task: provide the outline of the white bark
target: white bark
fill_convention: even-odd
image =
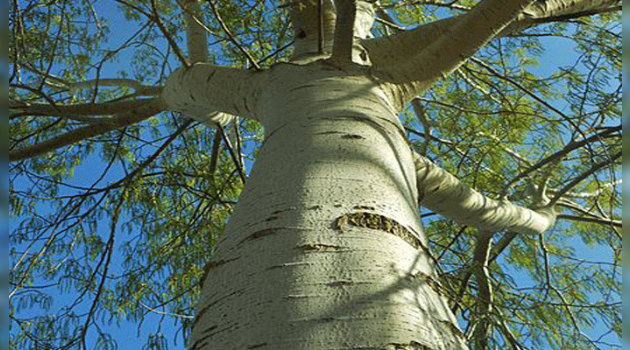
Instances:
[[[449,74],[489,41],[519,15],[526,6],[534,0],[513,0],[506,2],[502,0],[484,0],[472,10],[463,16],[442,35],[434,39],[426,48],[422,49],[398,66],[389,66],[386,74],[391,81],[398,83],[414,83],[418,85],[412,91],[414,96],[426,89],[432,81]]]
[[[296,35],[292,60],[299,60],[313,56],[319,56],[327,52],[329,55],[332,51],[335,22],[336,17],[332,0],[318,0],[314,1],[304,0],[291,1],[291,17],[293,30]],[[318,1],[321,1],[321,14],[318,8]]]
[[[207,64],[198,63],[189,68],[182,68],[176,71],[168,78],[162,94],[162,100],[174,111],[181,112],[183,115],[208,124],[219,123],[224,123],[216,118],[234,118],[230,115],[236,115],[248,118],[258,119],[256,114],[261,88],[261,80],[264,76],[264,72],[251,71],[215,66]],[[230,114],[227,116],[222,113]]]
[[[507,230],[524,234],[538,234],[546,231],[554,225],[556,218],[556,214],[552,207],[538,208],[534,210],[515,205],[506,200],[494,200],[472,189],[452,175],[422,156],[415,154],[415,162],[417,172],[420,204],[427,208],[451,219],[460,224],[475,227],[484,232],[497,232]]]
[[[396,349],[400,348],[442,350],[466,349],[465,344],[447,304],[439,294],[432,261],[426,250],[426,239],[419,224],[414,162],[389,96],[368,75],[349,75],[321,62],[305,66],[282,64],[271,68],[261,100],[260,120],[265,127],[266,138],[209,270],[191,340],[191,349]]]
[[[400,82],[416,81],[412,86],[405,86],[398,102],[403,105],[430,86],[433,81],[447,75],[464,62],[490,39],[509,35],[534,25],[562,19],[567,16],[619,10],[620,0],[565,0],[527,1],[492,1],[486,0],[465,15],[438,20],[398,34],[361,41],[361,45],[368,51],[373,66],[378,70],[385,71],[391,81]],[[519,5],[532,3],[523,10],[518,10]]]
[[[600,10],[622,4],[620,0],[546,0],[544,1],[538,1],[529,6],[524,12],[524,17],[536,18],[539,19],[551,17],[555,17],[593,10]]]
[[[354,39],[354,25],[357,9],[357,0],[335,0],[336,14],[335,32],[333,46],[333,50],[331,59],[338,61],[346,61],[351,62],[352,58]]]
[[[432,43],[440,36],[449,33],[455,25],[459,24],[466,16],[460,16],[452,17],[421,25],[416,28],[392,35],[363,40],[361,44],[368,49],[374,65],[382,68],[399,65],[401,62],[405,62]],[[545,1],[536,1],[523,10],[510,25],[500,32],[497,36],[503,36],[512,34],[536,24],[559,19],[559,17],[592,11],[597,12],[603,12],[621,4],[621,0],[549,0]]]
[[[305,63],[318,59],[329,57],[333,51],[333,46],[341,44],[335,40],[335,31],[337,17],[333,0],[321,0],[321,20],[317,1],[305,0],[299,0],[291,3],[293,28],[296,35],[296,40],[294,45],[293,62]],[[371,30],[375,15],[374,2],[359,0],[353,0],[354,6],[352,24],[352,30],[346,30],[344,35],[337,33],[344,42],[352,47],[352,62],[363,65],[371,65],[366,51],[357,40],[371,37]],[[341,22],[350,24],[348,18]]]
[[[198,0],[177,0],[177,1],[184,12],[186,27],[186,34],[188,53],[189,59],[191,63],[204,62],[208,62],[208,52],[207,29],[203,15]]]

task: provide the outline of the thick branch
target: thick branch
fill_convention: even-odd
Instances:
[[[320,56],[326,53],[332,52],[332,46],[336,17],[333,5],[331,0],[318,0],[317,2],[305,0],[298,0],[289,2],[291,9],[291,19],[295,40],[292,60],[297,60],[311,55]]]
[[[37,156],[60,148],[88,138],[106,133],[119,128],[137,123],[165,110],[165,105],[158,98],[147,100],[141,104],[137,105],[119,116],[111,119],[110,123],[104,124],[95,124],[83,127],[61,135],[54,138],[34,145],[9,152],[9,162],[18,161]]]
[[[83,89],[91,89],[97,86],[129,87],[135,90],[137,94],[145,96],[158,95],[161,91],[161,87],[151,86],[144,85],[137,81],[132,79],[118,78],[109,78],[107,79],[102,79],[90,80],[79,82],[73,83],[68,85],[71,92],[77,91]]]
[[[449,37],[454,37],[456,41],[464,40],[465,36],[456,36],[455,31],[462,33],[462,24],[468,20],[470,15],[479,9],[475,8],[467,14],[435,21],[398,34],[372,39],[364,40],[360,43],[368,50],[372,64],[381,70],[393,73],[396,79],[405,81],[405,73],[397,68],[406,62],[418,59],[418,52],[427,52],[429,46],[433,46],[442,41],[441,47],[447,49],[452,62],[448,64],[455,67],[465,61],[458,62],[457,52],[453,50],[441,39],[436,41],[436,38]],[[534,2],[519,14],[516,19],[495,33],[491,33],[485,40],[495,37],[507,36],[518,32],[526,28],[543,23],[566,20],[572,18],[620,10],[620,0],[547,0]],[[499,18],[491,18],[491,22],[481,17],[478,23],[482,25],[496,22]],[[476,49],[468,43],[468,49],[460,50],[464,53]],[[431,54],[425,53],[424,56],[437,61],[437,56],[431,58]],[[432,54],[444,55],[438,50],[432,50]],[[411,63],[404,70],[415,70]],[[503,1],[497,1],[497,7],[502,7]],[[441,73],[447,74],[449,69],[441,69]],[[485,0],[484,4],[491,3]],[[513,2],[504,2],[513,5]],[[473,34],[471,29],[468,34]],[[421,89],[427,88],[421,85]]]
[[[178,0],[178,3],[185,13],[187,47],[188,49],[189,59],[191,63],[204,62],[208,62],[207,29],[201,9],[197,0]]]
[[[538,1],[529,6],[518,19],[506,29],[508,30],[505,34],[510,34],[528,27],[542,23],[548,23],[554,21],[561,21],[613,11],[620,11],[621,0],[547,0],[542,2]]]
[[[337,15],[334,35],[333,50],[331,59],[336,61],[345,62],[351,62],[354,38],[354,23],[355,23],[357,0],[335,0],[336,11]]]
[[[374,1],[364,0],[334,0],[334,7],[333,0],[299,0],[290,2],[291,10],[291,18],[294,32],[296,36],[292,61],[305,63],[332,55],[335,61],[353,62],[364,65],[370,64],[368,56],[364,49],[358,44],[358,39],[370,37],[375,15]]]
[[[534,234],[544,232],[553,226],[557,215],[552,208],[548,207],[533,210],[518,206],[506,201],[491,199],[470,188],[452,175],[434,164],[429,160],[415,153],[415,162],[417,174],[420,205],[425,207],[464,225],[475,227],[482,231],[493,232],[508,230],[524,234]]]
[[[397,67],[390,65],[387,70],[393,82],[400,83],[415,83],[416,94],[427,88],[432,82],[439,78],[447,75],[462,64],[477,51],[500,32],[521,13],[524,8],[534,0],[514,0],[510,1],[498,0],[486,0],[456,21],[446,30],[442,31],[441,35],[425,48]]]
[[[158,99],[148,99],[144,100],[138,100],[111,102],[88,104],[60,105],[44,104],[9,101],[9,110],[21,115],[38,116],[51,116],[68,117],[93,116],[97,115],[104,116],[110,115],[125,114],[138,108],[155,102]],[[117,123],[117,118],[111,118],[113,124]]]
[[[218,123],[217,118],[225,118],[224,114],[218,112],[256,119],[259,92],[261,91],[261,77],[265,71],[249,71],[231,68],[198,63],[189,68],[181,68],[171,74],[166,83],[162,97],[169,109],[182,113],[186,116],[205,123]]]

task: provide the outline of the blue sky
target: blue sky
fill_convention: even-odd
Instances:
[[[183,349],[183,339],[177,334],[179,330],[173,325],[173,320],[158,314],[149,314],[142,325],[123,323],[119,326],[113,325],[104,328],[117,342],[119,349],[141,349],[149,337],[159,328],[165,339],[169,339],[169,349]],[[575,60],[575,55],[571,41],[559,38],[544,39],[547,50],[540,60],[541,64],[538,69],[540,73],[549,73],[554,67],[571,65]],[[110,44],[115,46],[126,39],[125,34],[130,35],[135,28],[126,21],[116,10],[116,6],[97,1],[95,5],[98,14],[106,18],[111,29]],[[76,169],[73,184],[91,184],[94,178],[99,176],[103,165],[100,160],[95,157],[91,157]],[[124,53],[120,60],[106,65],[102,76],[114,77],[118,71],[127,69],[128,56]],[[604,247],[589,248],[577,239],[574,246],[586,255],[605,256],[611,256],[610,252]],[[71,299],[72,295],[53,293],[56,304],[61,305]],[[518,271],[514,271],[515,277],[526,286],[531,282],[526,275]],[[110,173],[104,182],[121,178],[122,171],[118,168]],[[112,274],[120,273],[125,270],[114,260]],[[107,230],[109,223],[103,221],[100,234],[104,237],[108,236]],[[14,225],[16,220],[9,220],[9,225]],[[601,333],[598,329],[594,329],[592,333]],[[90,337],[94,338],[94,334],[90,333]],[[8,184],[8,179],[2,183]],[[177,344],[173,343],[172,339],[176,340]],[[119,30],[124,27],[124,32]],[[617,342],[617,339],[610,339]]]

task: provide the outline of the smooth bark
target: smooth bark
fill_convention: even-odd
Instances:
[[[403,346],[431,349],[466,349],[464,341],[446,302],[441,296],[426,239],[419,224],[415,175],[412,155],[388,94],[366,74],[341,72],[322,61],[305,66],[282,64],[271,69],[261,99],[260,121],[265,127],[265,141],[208,272],[191,341],[191,349],[321,349],[344,348],[392,349]]]
[[[259,119],[256,114],[261,88],[261,82],[264,72],[252,71],[216,66],[208,64],[197,63],[189,68],[182,68],[172,73],[168,79],[162,95],[163,100],[174,111],[180,112],[187,116],[203,122],[210,123],[216,122],[217,116],[223,116],[219,112],[250,118]]]
[[[442,215],[452,219],[460,224],[472,226],[482,231],[489,232],[498,232],[506,230],[524,234],[537,234],[547,231],[555,224],[556,214],[552,207],[545,207],[534,210],[515,205],[507,200],[498,200],[492,199],[472,189],[454,176],[437,166],[427,158],[415,154],[415,161],[418,180],[419,196],[419,204]]]

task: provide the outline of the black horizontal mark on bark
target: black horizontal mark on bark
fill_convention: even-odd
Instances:
[[[270,215],[276,215],[284,212],[296,210],[298,208],[294,207],[287,207],[289,208],[277,210],[272,212]]]
[[[208,342],[206,340],[212,336],[206,336],[196,341],[195,342],[191,347],[191,350],[195,350],[200,349],[208,345]]]
[[[206,334],[213,331],[214,330],[218,328],[218,325],[213,325],[215,326],[212,326],[206,329],[202,332],[202,334]]]
[[[432,350],[431,348],[419,343],[415,341],[411,341],[410,343],[391,343],[387,344],[392,347],[393,345],[395,350]]]
[[[307,85],[302,85],[292,89],[289,91],[295,91],[306,88],[314,87],[317,85],[309,84],[305,84]]]
[[[238,293],[239,292],[233,292],[216,300],[206,305],[201,309],[200,309],[193,322],[193,329],[197,323],[209,309],[219,302],[234,295]]]
[[[253,233],[246,238],[242,240],[239,244],[241,244],[247,241],[249,241],[259,239],[263,237],[275,234],[280,229],[276,228],[268,228],[270,229],[265,229],[257,231]]]
[[[222,265],[229,262],[235,261],[239,259],[237,256],[236,258],[228,259],[223,259],[215,261],[211,261],[207,263],[204,267],[204,272],[202,277],[200,280],[200,286],[203,286],[203,284],[210,270],[214,268]]]
[[[337,280],[339,281],[335,281],[328,283],[327,282],[327,286],[332,287],[337,287],[351,285],[356,284],[352,281],[348,280]]]
[[[343,139],[366,139],[363,136],[354,134],[347,134],[340,137]]]
[[[203,342],[207,338],[209,337],[205,337],[197,341],[192,345],[191,350],[197,350],[205,347],[205,346],[209,344],[208,342]],[[204,343],[201,343],[202,342]]]
[[[314,135],[321,135],[338,134],[343,134],[343,132],[337,131],[324,131],[326,132],[322,132],[314,133]]]
[[[262,347],[268,345],[268,343],[260,343],[258,344],[252,345],[246,348],[249,349],[254,349]]]

